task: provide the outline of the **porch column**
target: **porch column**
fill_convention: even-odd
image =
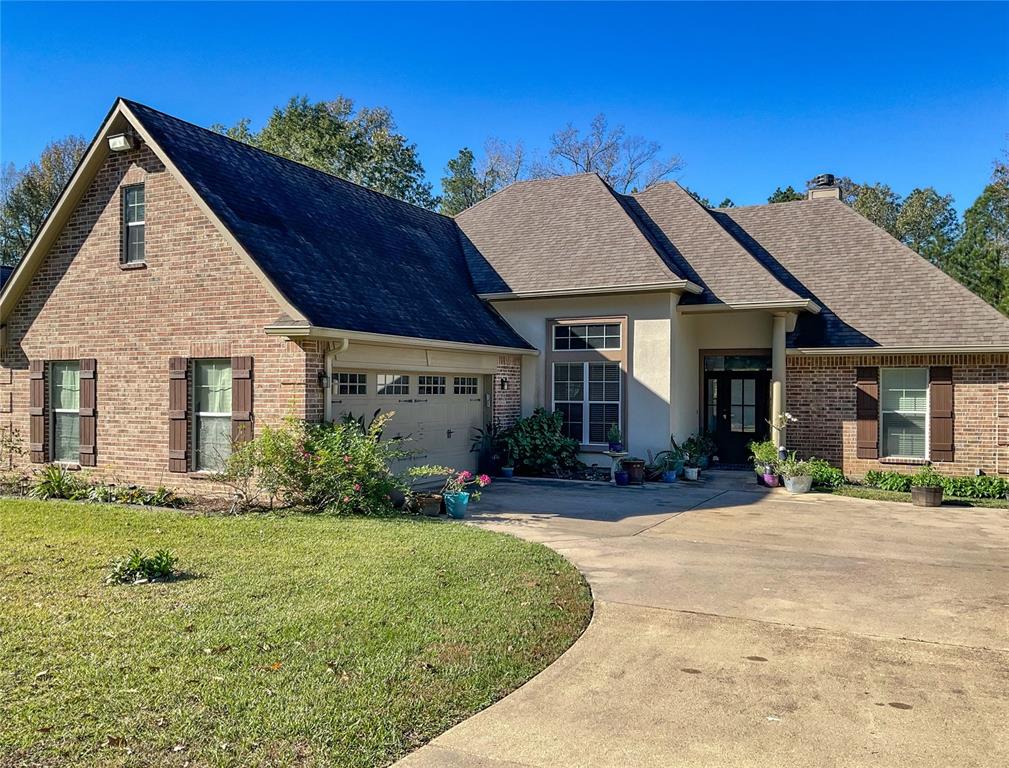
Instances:
[[[786,312],[773,315],[772,338],[771,407],[771,436],[776,446],[780,447],[784,446],[784,432],[775,424],[786,408],[785,392],[786,376],[785,352],[786,348]]]

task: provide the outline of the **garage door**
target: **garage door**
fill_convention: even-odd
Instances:
[[[475,470],[477,454],[470,451],[473,428],[482,426],[484,415],[484,388],[481,375],[445,373],[388,372],[337,370],[333,377],[333,413],[338,417],[348,414],[370,421],[376,410],[395,412],[383,438],[408,437],[407,448],[418,453],[410,459],[396,464],[395,470],[400,471],[411,464],[436,464],[461,469]]]

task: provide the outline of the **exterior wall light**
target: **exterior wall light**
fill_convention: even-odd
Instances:
[[[503,391],[508,389],[508,381],[507,377],[502,377],[499,384],[499,388]]]
[[[110,150],[114,152],[122,152],[131,150],[135,147],[136,142],[132,134],[128,133],[122,133],[110,136],[109,135],[108,142]]]
[[[329,387],[330,383],[330,379],[325,370],[318,370],[318,380],[320,388],[325,389]]]

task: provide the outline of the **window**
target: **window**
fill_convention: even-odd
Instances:
[[[80,365],[78,361],[52,362],[50,371],[51,377],[52,426],[52,460],[58,462],[78,463],[80,456],[80,418],[79,413]]]
[[[751,378],[738,378],[732,377],[730,381],[730,428],[732,432],[755,433],[756,429],[756,381]]]
[[[145,191],[144,184],[125,187],[123,191],[124,213],[124,248],[123,261],[128,264],[145,262]]]
[[[917,458],[924,459],[927,455],[928,368],[892,368],[881,370],[881,436],[882,456],[889,457]]]
[[[387,374],[377,374],[377,393],[380,395],[409,395],[409,375]]]
[[[423,375],[418,377],[418,395],[440,395],[445,394],[446,388],[446,377],[442,376],[435,376]]]
[[[558,351],[608,349],[619,350],[621,345],[620,323],[606,323],[604,324],[584,324],[580,325],[558,324],[554,326],[554,344],[553,349]]]
[[[340,372],[336,376],[338,387],[338,393],[341,395],[363,395],[367,394],[367,377],[365,373],[356,373]]]
[[[602,444],[607,442],[607,434],[612,424],[621,424],[621,368],[618,362],[553,363],[553,408],[564,415],[562,430],[565,435],[582,443]]]
[[[459,395],[474,395],[478,394],[478,377],[454,377],[454,394]]]
[[[193,445],[194,467],[197,471],[220,471],[231,454],[232,373],[229,359],[203,359],[194,361],[194,389],[193,394],[194,406]]]

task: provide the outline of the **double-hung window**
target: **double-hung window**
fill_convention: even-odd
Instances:
[[[232,371],[229,359],[199,359],[194,362],[193,419],[193,446],[194,466],[197,471],[217,471],[222,470],[231,453],[232,443],[231,419],[232,413]]]
[[[123,190],[124,220],[124,243],[123,262],[127,264],[141,263],[145,262],[145,189],[143,184],[127,186]]]
[[[56,462],[78,463],[80,455],[80,363],[77,361],[51,362],[50,371],[51,375],[52,431],[52,460]]]
[[[887,457],[925,459],[927,454],[928,396],[929,377],[927,368],[882,368],[880,386],[881,393],[880,406],[882,456]]]
[[[550,325],[550,393],[553,409],[563,415],[562,433],[584,445],[601,445],[607,443],[608,432],[614,425],[623,430],[623,362],[625,358],[623,320],[574,320],[552,321]]]

